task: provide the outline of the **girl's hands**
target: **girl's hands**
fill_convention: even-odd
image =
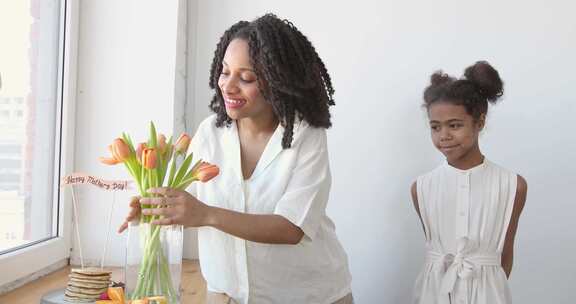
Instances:
[[[151,205],[151,208],[140,209],[143,215],[149,215],[160,216],[161,218],[153,220],[150,224],[159,225],[166,225],[179,224],[185,227],[195,227],[204,226],[209,224],[210,207],[201,202],[186,191],[174,189],[166,187],[148,189],[148,193],[160,195],[157,197],[140,198],[139,204]]]

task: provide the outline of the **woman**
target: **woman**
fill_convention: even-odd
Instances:
[[[322,61],[307,38],[288,21],[267,14],[251,22],[241,21],[229,28],[220,39],[211,68],[210,87],[216,91],[209,107],[216,114],[201,122],[191,146],[196,157],[220,166],[221,174],[209,183],[197,185],[188,192],[165,188],[152,189],[161,197],[136,199],[130,204],[133,208],[121,230],[126,227],[127,222],[139,216],[139,204],[162,204],[168,207],[147,209],[145,213],[164,216],[157,224],[181,224],[187,227],[198,227],[199,255],[202,272],[207,282],[209,295],[225,293],[238,303],[353,303],[347,257],[336,236],[334,224],[326,215],[331,179],[325,129],[331,126],[329,106],[334,104],[331,80]]]

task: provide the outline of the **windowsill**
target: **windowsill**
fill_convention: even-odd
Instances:
[[[68,280],[68,275],[70,271],[70,265],[55,272],[24,285],[12,291],[0,296],[0,303],[23,304],[39,303],[43,295],[55,290],[65,288]],[[184,260],[182,272],[182,303],[203,303],[206,296],[206,284],[201,274],[197,260]],[[121,268],[110,268],[112,271],[112,281],[123,281],[123,273]]]
[[[53,243],[57,242],[58,237],[51,237],[33,242],[27,241],[23,242],[20,246],[10,246],[13,247],[21,247],[11,251],[0,254],[0,260],[9,259],[19,254],[25,254],[33,250],[37,250],[37,248],[48,246],[53,246]]]
[[[38,277],[38,275],[42,276],[46,273],[45,269],[54,270],[64,265],[63,261],[68,258],[69,251],[65,240],[60,237],[49,239],[11,252],[3,253],[0,257],[0,267],[3,271],[0,274],[0,294],[21,286]]]

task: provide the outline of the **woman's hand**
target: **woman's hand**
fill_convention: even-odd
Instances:
[[[122,225],[118,228],[118,233],[122,233],[128,226],[129,222],[135,219],[140,217],[141,212],[140,201],[140,197],[138,196],[134,196],[136,197],[132,197],[130,204],[130,211],[128,215]]]
[[[162,225],[180,224],[187,227],[211,226],[224,232],[249,241],[272,244],[298,244],[304,236],[302,229],[280,215],[270,214],[249,214],[226,209],[208,206],[197,199],[186,191],[163,187],[148,189],[149,193],[159,195],[155,197],[133,197],[130,203],[131,211],[118,231],[122,232],[127,228],[130,221],[139,218],[141,214],[146,215],[162,216],[162,218],[154,220],[151,224]],[[147,205],[152,208],[142,208],[141,204]]]
[[[140,199],[140,204],[151,205],[151,208],[142,209],[142,215],[151,215],[160,216],[162,217],[151,222],[151,224],[160,225],[166,225],[179,224],[185,227],[196,227],[208,225],[210,207],[201,202],[186,191],[163,187],[160,188],[152,188],[148,190],[148,193],[160,195],[157,197],[148,197]]]

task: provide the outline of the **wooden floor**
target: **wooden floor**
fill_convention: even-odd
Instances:
[[[29,283],[10,292],[0,296],[0,303],[5,304],[38,304],[43,295],[51,291],[64,288],[67,284],[70,267],[68,266],[51,274]],[[206,295],[206,284],[199,270],[198,261],[184,260],[182,272],[182,284],[183,290],[181,303],[204,303]],[[118,268],[110,269],[112,272],[112,280],[117,281],[122,281],[122,269]]]

